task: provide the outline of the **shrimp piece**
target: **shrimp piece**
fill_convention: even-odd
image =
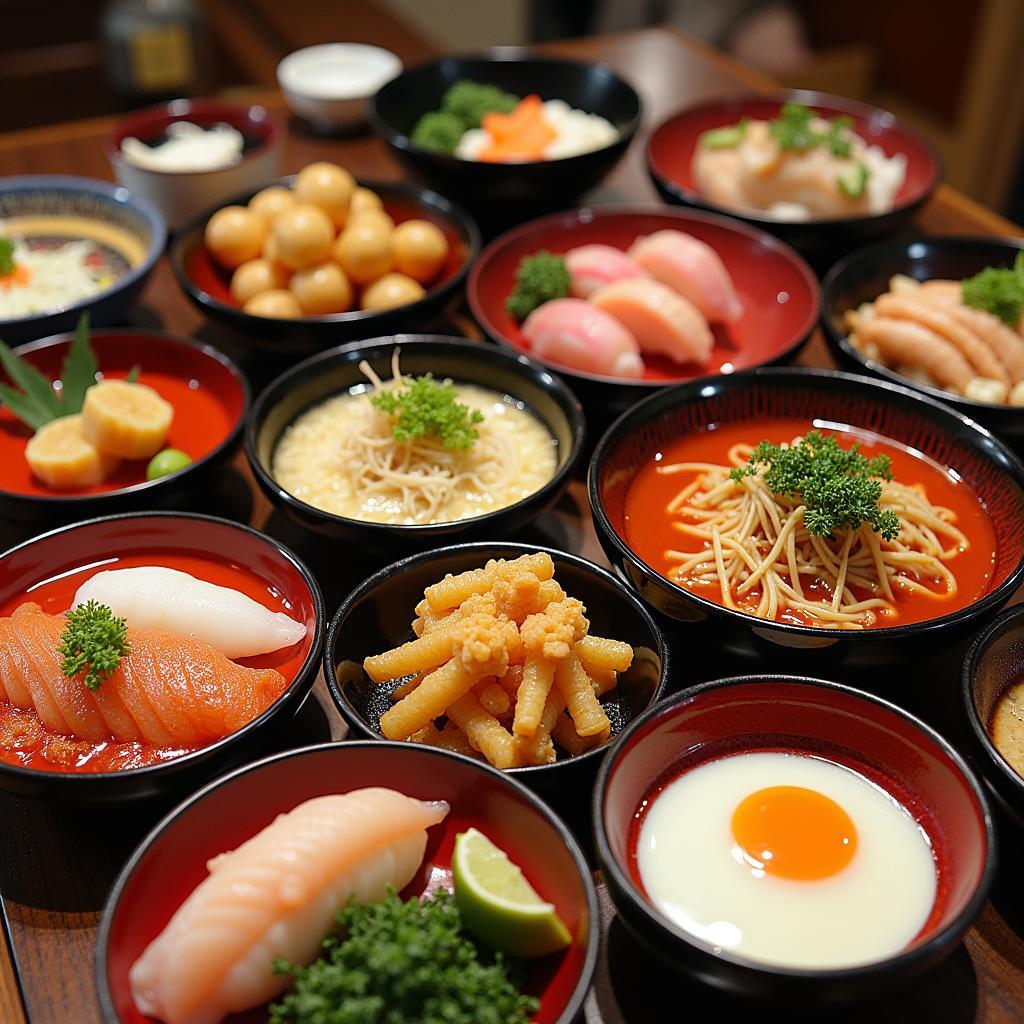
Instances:
[[[895,366],[904,365],[919,366],[944,389],[955,389],[959,394],[976,375],[971,366],[955,346],[928,328],[913,322],[877,316],[863,319],[857,329],[862,342],[875,346],[886,363]]]
[[[977,371],[976,376],[993,380],[1008,386],[1010,379],[1006,368],[993,351],[973,332],[955,320],[948,311],[908,295],[885,294],[879,297],[874,304],[876,315],[915,322],[940,335],[956,347]]]
[[[1012,383],[1016,384],[1024,380],[1024,339],[992,314],[980,309],[958,304],[945,307],[954,320],[971,331],[992,350],[1006,368]]]

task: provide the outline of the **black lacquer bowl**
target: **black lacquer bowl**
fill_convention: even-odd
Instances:
[[[1015,605],[1001,613],[977,638],[970,649],[964,663],[962,685],[962,703],[967,722],[966,737],[972,760],[990,790],[1015,824],[1024,830],[1024,778],[1009,765],[994,743],[988,727],[998,699],[1010,686],[1024,678],[1024,605]]]
[[[527,524],[552,504],[564,489],[582,450],[585,428],[581,406],[571,391],[558,377],[525,356],[511,354],[488,345],[434,335],[397,335],[344,345],[308,359],[277,377],[256,400],[245,432],[245,450],[257,482],[273,503],[302,526],[332,539],[356,541],[377,549],[420,547],[448,538],[505,535]],[[358,366],[364,359],[382,379],[390,379],[392,356],[396,347],[401,350],[401,372],[409,377],[431,373],[435,378],[483,387],[516,398],[548,429],[556,446],[556,473],[544,486],[512,505],[472,518],[431,524],[397,525],[370,522],[325,512],[295,497],[278,484],[271,471],[274,451],[288,425],[319,401],[368,383]]]
[[[598,536],[611,563],[651,606],[680,621],[712,628],[716,643],[738,653],[774,657],[785,647],[804,657],[816,650],[824,662],[859,667],[905,661],[915,656],[932,655],[968,637],[998,612],[1024,579],[1024,465],[1006,446],[982,427],[952,409],[905,388],[839,372],[789,368],[765,368],[731,376],[698,380],[660,392],[635,406],[615,422],[598,443],[590,468],[588,490]],[[633,550],[625,537],[625,497],[640,468],[673,439],[717,425],[749,421],[755,434],[758,419],[804,418],[826,430],[835,423],[870,432],[929,457],[936,464],[953,468],[984,506],[994,528],[996,547],[989,591],[972,605],[933,619],[896,626],[854,630],[817,628],[765,620],[719,605],[667,580]]]
[[[529,552],[547,550],[555,564],[555,577],[568,595],[583,601],[592,634],[628,642],[634,647],[633,665],[618,678],[618,686],[601,699],[616,735],[662,695],[668,680],[669,654],[663,635],[642,603],[609,572],[580,557],[555,550],[509,543],[468,543],[422,553],[389,565],[360,585],[341,606],[330,624],[324,656],[324,675],[335,703],[356,734],[382,740],[378,720],[391,705],[388,687],[375,685],[363,670],[363,659],[415,638],[411,624],[425,588],[446,576],[481,567],[490,559],[512,559]],[[590,779],[607,749],[607,744],[575,757],[561,757],[553,764],[510,769],[512,775],[533,788],[546,792],[576,786]]]
[[[370,123],[400,162],[435,189],[455,197],[486,222],[515,222],[527,216],[564,207],[607,175],[625,153],[641,121],[642,102],[634,89],[605,65],[537,56],[516,47],[502,47],[478,56],[446,57],[413,67],[385,85],[367,104]],[[494,85],[517,95],[538,94],[543,100],[562,99],[572,107],[605,117],[619,132],[618,139],[606,147],[572,157],[524,163],[493,163],[465,160],[419,147],[409,137],[422,114],[438,109],[445,90],[461,78]]]
[[[1024,408],[978,402],[915,381],[867,357],[850,343],[844,319],[846,313],[888,291],[890,279],[895,275],[905,275],[921,281],[936,279],[960,280],[974,275],[988,267],[1009,267],[1024,248],[1022,239],[983,237],[937,237],[916,236],[887,241],[856,250],[834,265],[823,280],[822,325],[830,351],[844,368],[906,386],[948,404],[981,423],[1019,450],[1024,443]]]

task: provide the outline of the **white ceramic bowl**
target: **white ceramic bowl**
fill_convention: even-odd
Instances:
[[[402,71],[402,63],[396,55],[385,49],[369,45],[350,43],[336,43],[310,46],[291,53],[281,61],[277,68],[277,79],[288,106],[296,114],[319,129],[338,130],[353,127],[364,120],[364,101]]]
[[[254,192],[279,177],[283,132],[263,107],[201,99],[178,99],[132,113],[119,122],[107,139],[107,151],[117,182],[135,194],[150,200],[162,212],[170,231],[178,231],[204,211],[241,194]],[[247,145],[239,161],[226,167],[203,171],[174,172],[142,168],[128,161],[121,152],[121,144],[126,137],[132,136],[149,143],[164,136],[170,123],[188,121],[206,129],[224,122],[242,133]]]

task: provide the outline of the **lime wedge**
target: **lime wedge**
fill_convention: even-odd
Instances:
[[[551,903],[545,902],[524,877],[520,868],[509,860],[506,854],[474,827],[456,837],[453,860],[454,890],[455,901],[467,929],[479,940],[492,948],[520,957],[540,957],[571,945],[572,937]]]

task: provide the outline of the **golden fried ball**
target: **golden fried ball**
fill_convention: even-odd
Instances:
[[[362,213],[373,210],[383,211],[383,201],[374,191],[361,186],[354,188],[351,199],[349,217],[353,218]]]
[[[395,229],[395,223],[391,217],[382,209],[368,207],[357,211],[353,210],[350,214],[349,225],[356,223],[358,221],[371,220],[379,222],[389,233]]]
[[[362,294],[362,308],[371,311],[379,311],[409,304],[423,297],[426,292],[418,282],[407,276],[399,273],[388,273],[367,287]]]
[[[360,285],[366,285],[389,272],[392,267],[390,233],[382,222],[373,217],[354,221],[348,225],[335,242],[332,252],[333,256],[351,280]]]
[[[262,219],[265,224],[269,227],[278,214],[295,205],[297,200],[290,190],[282,186],[275,185],[263,189],[250,199],[248,206],[250,210]]]
[[[294,270],[302,269],[321,263],[329,257],[335,234],[334,226],[329,216],[320,208],[310,204],[300,203],[284,211],[275,218],[271,229],[276,242],[276,256],[284,265]]]
[[[323,264],[296,272],[289,284],[290,290],[298,301],[305,313],[312,315],[321,315],[343,312],[351,308],[353,297],[353,289],[343,270],[335,262],[331,261]]]
[[[238,206],[227,206],[217,211],[207,222],[204,234],[204,241],[215,260],[227,269],[234,269],[243,263],[260,256],[267,228],[261,219],[246,207]]]
[[[243,307],[244,312],[256,316],[281,319],[294,319],[302,317],[303,311],[295,297],[291,292],[285,289],[274,289],[260,293],[248,300]]]
[[[293,188],[296,199],[300,202],[314,205],[325,211],[331,218],[337,228],[343,227],[347,221],[351,199],[356,187],[355,179],[344,169],[334,164],[326,162],[317,162],[307,166],[296,175]]]
[[[394,268],[424,285],[436,277],[441,268],[448,253],[448,243],[444,235],[437,226],[427,221],[415,219],[397,225],[391,237]]]
[[[233,273],[230,285],[230,291],[233,298],[243,304],[258,294],[274,289],[286,288],[290,274],[284,267],[265,258],[260,257],[241,264]]]

